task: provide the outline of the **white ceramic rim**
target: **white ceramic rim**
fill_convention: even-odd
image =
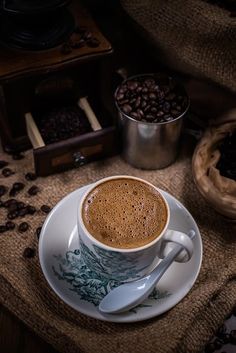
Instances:
[[[77,216],[78,222],[78,230],[80,226],[83,232],[89,240],[101,248],[107,250],[119,252],[124,253],[133,253],[147,249],[151,247],[157,243],[162,237],[165,233],[168,227],[170,218],[170,211],[169,206],[165,198],[161,192],[157,187],[145,180],[140,178],[128,175],[118,175],[114,176],[103,178],[92,184],[90,188],[84,193],[79,203],[78,208]],[[137,180],[146,184],[156,189],[159,194],[163,200],[165,204],[167,212],[167,216],[166,223],[161,233],[151,242],[147,244],[140,247],[126,249],[124,248],[118,248],[109,246],[100,242],[90,234],[84,224],[82,216],[82,206],[85,199],[90,192],[99,185],[107,181],[115,179],[120,179],[123,178]]]

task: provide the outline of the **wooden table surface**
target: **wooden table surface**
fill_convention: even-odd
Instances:
[[[2,306],[0,304],[0,352],[5,353],[58,353],[58,351],[54,350],[51,346],[44,341],[27,327],[18,319]]]

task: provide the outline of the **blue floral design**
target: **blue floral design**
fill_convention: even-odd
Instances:
[[[54,255],[58,265],[52,266],[53,271],[55,275],[59,280],[63,280],[70,284],[70,290],[77,293],[79,295],[80,299],[91,303],[97,306],[106,294],[112,289],[116,287],[126,280],[131,274],[134,278],[134,270],[136,266],[135,262],[133,261],[124,262],[123,255],[117,252],[111,253],[113,252],[102,250],[97,247],[95,249],[97,256],[84,244],[81,241],[81,248],[73,251],[66,252],[65,256],[59,255]],[[148,299],[161,299],[170,295],[168,292],[161,293],[155,289]],[[119,264],[117,272],[113,272],[112,277],[109,273],[109,268],[111,261],[120,263]],[[142,304],[139,307],[147,306]],[[135,312],[136,308],[130,311]]]

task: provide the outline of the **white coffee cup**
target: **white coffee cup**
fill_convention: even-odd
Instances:
[[[131,176],[121,175],[108,177],[100,180],[91,185],[86,191],[79,202],[78,209],[78,228],[80,241],[81,255],[88,268],[93,272],[95,276],[112,281],[121,282],[130,281],[139,278],[148,273],[150,269],[157,260],[157,257],[163,258],[166,254],[169,244],[174,243],[180,244],[184,248],[175,261],[184,262],[189,260],[193,253],[193,243],[187,234],[174,230],[168,228],[170,217],[170,210],[167,202],[161,191],[156,187],[150,183],[142,179]],[[164,227],[159,235],[153,240],[143,246],[132,248],[118,248],[107,245],[96,239],[88,230],[85,225],[83,218],[83,208],[84,202],[89,193],[103,183],[123,178],[133,179],[149,185],[157,191],[166,205],[167,215]]]

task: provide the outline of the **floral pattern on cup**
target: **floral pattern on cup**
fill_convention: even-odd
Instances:
[[[66,281],[70,286],[70,290],[75,292],[79,295],[81,300],[84,300],[96,306],[98,306],[103,297],[111,290],[116,287],[128,277],[133,270],[131,262],[127,268],[124,264],[120,266],[120,271],[111,278],[107,270],[112,257],[112,261],[120,261],[120,256],[123,255],[116,252],[111,255],[110,251],[103,250],[96,248],[97,258],[92,251],[81,242],[81,249],[77,249],[73,251],[67,251],[65,255],[53,255],[57,262],[57,264],[51,267],[57,279]],[[167,291],[161,292],[155,289],[148,298],[158,300],[166,297],[170,295]],[[147,306],[151,306],[151,303],[139,305],[139,307]],[[136,308],[131,311],[136,313]]]

